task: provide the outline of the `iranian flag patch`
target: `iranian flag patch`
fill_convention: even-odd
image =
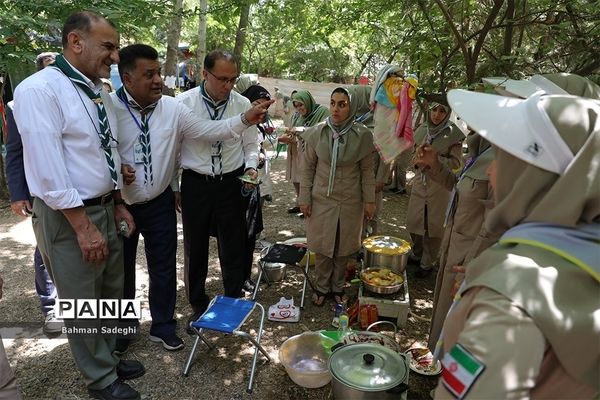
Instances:
[[[461,345],[457,343],[450,351],[445,354],[441,362],[443,367],[442,376],[442,382],[446,388],[458,399],[463,399],[466,394],[486,367],[467,350]]]

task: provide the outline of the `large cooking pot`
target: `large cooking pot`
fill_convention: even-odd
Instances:
[[[369,343],[355,343],[338,347],[329,358],[328,366],[332,377],[332,388],[334,399],[341,400],[397,400],[408,388],[408,378],[409,370],[405,355],[381,345]]]
[[[366,238],[363,242],[363,246],[365,253],[365,268],[378,267],[383,267],[388,268],[394,272],[402,274],[406,267],[411,246],[408,242],[402,239],[390,236],[373,236]]]
[[[265,262],[263,265],[263,269],[267,279],[270,282],[277,282],[281,281],[285,278],[287,270],[287,265],[284,263],[279,263]]]

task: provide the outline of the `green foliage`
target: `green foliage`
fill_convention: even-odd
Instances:
[[[150,42],[154,32],[159,26],[156,21],[164,21],[169,12],[169,7],[162,1],[156,0],[13,0],[0,2],[0,70],[16,70],[25,65],[33,66],[33,60],[38,53],[44,51],[61,51],[61,33],[62,25],[67,16],[76,11],[85,10],[95,11],[105,16],[116,24],[125,42],[143,41]]]
[[[597,73],[600,66],[600,8],[596,0],[403,0],[393,3],[383,0],[215,0],[209,2],[207,38],[207,49],[220,48],[233,49],[239,17],[240,6],[248,1],[252,4],[244,51],[242,70],[266,75],[318,81],[350,81],[361,75],[375,76],[378,70],[387,62],[398,64],[408,73],[417,73],[424,88],[428,90],[440,90],[450,85],[464,85],[483,76],[506,75],[517,78],[537,72],[571,71],[586,75]],[[160,0],[13,0],[0,3],[0,69],[29,64],[37,52],[57,48],[48,38],[58,37],[63,19],[74,10],[91,9],[105,14],[119,25],[123,44],[140,41],[155,45],[163,52],[166,41],[166,26],[171,16],[171,2],[165,4]],[[198,0],[186,0],[181,41],[197,48]],[[497,16],[488,20],[491,10],[497,1],[501,3]],[[515,12],[508,15],[512,5]]]

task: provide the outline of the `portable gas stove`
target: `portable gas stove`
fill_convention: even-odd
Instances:
[[[372,304],[376,306],[379,316],[394,318],[396,319],[396,325],[399,327],[405,327],[409,311],[409,300],[408,283],[406,271],[403,272],[404,281],[401,288],[398,292],[391,294],[379,294],[373,293],[364,288],[362,281],[360,284],[358,295],[359,302],[361,305]]]

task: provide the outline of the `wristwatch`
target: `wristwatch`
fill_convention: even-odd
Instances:
[[[249,127],[249,126],[253,126],[252,125],[248,120],[245,115],[245,113],[241,113],[241,120],[243,124]]]

